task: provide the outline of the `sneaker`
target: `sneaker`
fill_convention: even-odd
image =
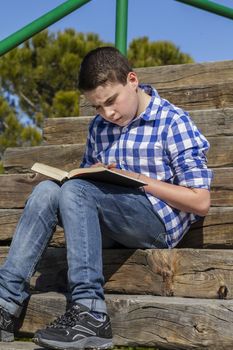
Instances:
[[[14,341],[14,316],[12,315],[6,310],[0,306],[0,341],[5,342],[9,342]]]
[[[54,349],[64,349],[62,350],[71,349],[75,350],[78,349],[92,348],[99,349],[105,349],[112,348],[112,333],[110,320],[108,315],[104,315],[102,320],[98,319],[91,313],[89,308],[76,302],[65,314],[59,317],[45,329],[36,332],[33,340],[37,345]]]

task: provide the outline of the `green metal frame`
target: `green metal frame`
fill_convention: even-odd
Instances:
[[[0,42],[0,56],[6,53],[22,43],[37,33],[41,31],[77,9],[82,6],[91,1],[92,0],[68,0],[52,10],[1,41]],[[127,33],[128,11],[128,0],[116,0],[116,22],[115,41],[115,45],[125,56],[127,53]],[[208,0],[174,0],[176,1],[202,9],[228,18],[233,19],[233,9]]]
[[[206,0],[175,0],[175,1],[187,4],[188,5],[202,9],[216,14],[230,19],[233,19],[233,9],[219,4],[212,1]]]
[[[122,54],[127,55],[127,36],[128,16],[128,0],[116,0],[116,22],[115,41],[115,45],[119,50]]]
[[[80,7],[91,1],[92,0],[69,0],[55,8],[24,27],[19,30],[6,38],[0,42],[0,56],[6,53],[31,37],[64,17]]]

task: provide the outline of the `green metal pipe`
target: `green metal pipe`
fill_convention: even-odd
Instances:
[[[202,9],[216,14],[230,19],[233,19],[233,8],[230,8],[216,3],[212,1],[204,0],[174,0],[176,1]]]
[[[115,41],[115,45],[117,49],[119,49],[120,52],[126,56],[127,54],[127,32],[128,12],[128,0],[116,0],[116,20]]]
[[[80,7],[92,0],[67,0],[67,1],[48,12],[44,15],[35,20],[6,38],[0,41],[0,56],[6,53],[31,37],[49,26],[67,15]]]

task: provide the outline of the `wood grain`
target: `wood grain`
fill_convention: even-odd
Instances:
[[[106,293],[137,294],[145,294],[165,296],[172,296],[213,299],[233,299],[233,258],[231,250],[196,249],[176,249],[170,250],[148,249],[144,250],[138,249],[103,249],[103,269],[106,282],[104,288]],[[32,290],[44,292],[53,291],[65,292],[68,290],[66,252],[65,248],[48,248],[46,253],[39,264],[30,284]],[[2,263],[7,255],[9,247],[0,247],[1,256],[0,261]]]
[[[107,308],[112,321],[112,325],[114,337],[114,344],[120,346],[139,346],[158,347],[166,349],[205,349],[214,350],[219,349],[228,350],[232,349],[233,337],[233,302],[222,300],[212,300],[184,298],[177,298],[146,296],[106,295]],[[26,332],[31,334],[39,328],[43,328],[47,324],[59,315],[64,312],[66,307],[68,296],[66,295],[51,293],[33,295],[30,300],[27,309],[26,316],[22,322],[21,328],[21,332]]]
[[[190,230],[184,237],[178,246],[182,248],[216,248],[233,249],[233,207],[211,207],[208,215],[202,220],[192,225]],[[22,209],[0,209],[0,245],[9,245],[17,224],[22,213]],[[56,247],[64,247],[65,245],[63,229],[58,226],[56,231],[49,245]]]
[[[167,100],[173,104],[185,110],[189,111],[196,110],[215,109],[232,107],[233,99],[233,86],[232,82],[213,83],[213,85],[205,85],[205,81],[201,84],[192,86],[190,85],[178,87],[168,87],[163,88],[159,87],[159,84],[155,85],[152,83],[151,85],[155,87],[161,97]],[[80,96],[80,114],[87,116],[93,116],[95,113],[95,111],[88,101],[86,100],[84,96]]]
[[[89,124],[94,117],[90,116],[88,117],[81,117],[59,118],[49,118],[44,121],[43,132],[44,144],[50,145],[63,144],[68,144],[85,143],[86,141],[88,128]],[[217,109],[203,110],[191,111],[190,116],[197,126],[206,137],[213,136],[233,136],[233,108],[228,108],[224,109]]]
[[[0,175],[0,209],[16,209],[23,208],[26,200],[29,195],[36,184],[45,179],[45,177],[38,174],[29,174],[10,174]],[[233,207],[233,168],[214,168],[214,178],[212,183],[211,194],[211,205],[214,206]]]
[[[85,144],[68,144],[64,145],[54,145],[31,147],[9,148],[5,151],[3,164],[7,173],[22,173],[29,172],[32,165],[36,162],[40,162],[66,170],[71,170],[75,168],[78,168],[82,160],[85,147]],[[218,136],[216,137],[212,136],[208,138],[211,146],[208,155],[208,163],[209,167],[224,167],[233,166],[233,136]]]

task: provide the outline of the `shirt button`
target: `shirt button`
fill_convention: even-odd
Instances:
[[[124,133],[128,131],[128,128],[127,127],[123,127],[122,129],[122,133],[123,131]]]

